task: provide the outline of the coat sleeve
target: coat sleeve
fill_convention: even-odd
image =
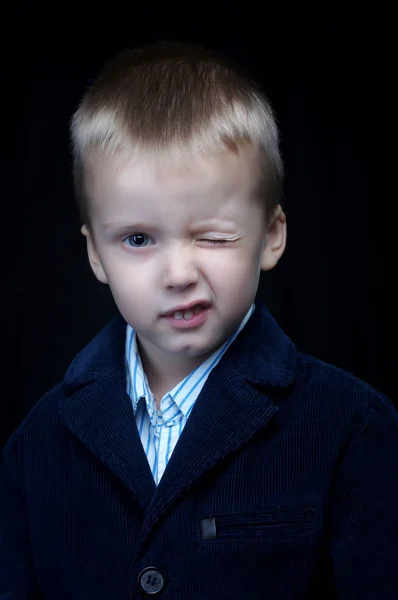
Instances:
[[[365,600],[398,600],[398,413],[388,398],[380,394],[375,394],[369,401],[366,412],[351,433],[347,441],[333,480],[330,502],[329,525],[329,550],[333,560],[334,577],[339,600],[351,600],[356,597]]]
[[[10,439],[5,447],[0,475],[0,600],[37,600],[42,597],[36,580],[32,553],[29,541],[29,532],[28,513],[23,488],[23,458],[17,432]]]

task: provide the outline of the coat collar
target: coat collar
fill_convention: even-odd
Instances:
[[[258,305],[244,328],[226,352],[220,362],[211,372],[195,404],[157,489],[138,433],[131,401],[126,391],[126,370],[124,352],[126,323],[120,315],[109,323],[77,356],[67,371],[64,380],[65,391],[58,403],[59,414],[70,431],[121,480],[135,498],[145,515],[141,543],[145,542],[153,527],[181,495],[199,481],[202,476],[255,435],[260,429],[264,429],[280,408],[272,399],[272,388],[284,389],[291,385],[295,379],[297,355],[295,346],[279,327],[264,305]]]

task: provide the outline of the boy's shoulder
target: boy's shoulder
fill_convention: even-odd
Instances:
[[[366,396],[370,395],[383,396],[380,392],[365,381],[344,369],[329,363],[311,354],[300,351],[279,325],[268,309],[264,304],[260,304],[257,311],[258,315],[251,334],[254,338],[261,338],[261,349],[266,361],[263,366],[266,371],[271,365],[273,369],[288,373],[288,383],[292,383],[296,386],[309,388],[315,393],[326,387],[333,392],[348,390]]]
[[[250,355],[244,362],[250,377],[255,372],[255,381],[278,403],[280,408],[300,412],[302,416],[311,415],[319,421],[327,415],[335,422],[337,428],[362,417],[366,419],[366,415],[376,407],[382,412],[386,411],[397,420],[398,416],[397,408],[387,396],[365,381],[344,369],[326,362],[313,355],[299,351],[294,343],[281,328],[266,306],[260,303],[253,315],[253,320],[244,342],[246,350]]]
[[[307,353],[297,351],[297,366],[295,386],[297,391],[305,395],[307,401],[314,401],[321,407],[325,407],[328,402],[332,404],[332,408],[336,411],[335,416],[340,411],[348,411],[352,413],[363,413],[371,409],[372,404],[377,404],[395,412],[396,410],[391,401],[386,395],[364,380],[342,368],[335,366]]]
[[[55,422],[59,404],[66,400],[77,391],[89,383],[109,376],[109,374],[124,370],[124,351],[126,323],[119,313],[101,328],[74,357],[65,371],[64,375],[60,381],[46,392],[42,397],[38,399],[15,431],[12,438],[26,430],[30,431],[37,426],[43,427],[43,420]]]
[[[350,372],[342,368],[327,362],[313,355],[303,352],[297,351],[297,366],[296,377],[298,382],[302,381],[310,386],[323,391],[324,385],[334,393],[345,390],[366,395],[381,394],[377,390],[364,380]]]

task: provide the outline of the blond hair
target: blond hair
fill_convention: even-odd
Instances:
[[[264,156],[258,190],[264,200],[267,218],[280,203],[283,179],[283,165],[279,149],[279,135],[272,107],[250,78],[211,52],[199,46],[173,42],[167,42],[122,52],[111,62],[106,64],[99,76],[86,93],[71,120],[74,184],[77,203],[82,223],[89,227],[89,212],[84,183],[84,153],[93,146],[111,154],[120,150],[132,155],[136,152],[146,152],[152,155],[166,153],[182,159],[188,152],[215,153],[228,149],[237,152],[244,143],[256,144]]]

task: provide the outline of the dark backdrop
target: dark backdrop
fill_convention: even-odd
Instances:
[[[218,3],[180,6],[159,3],[140,10],[131,3],[107,3],[103,10],[94,4],[57,3],[51,10],[37,3],[13,3],[13,12],[4,16],[3,31],[9,36],[3,55],[3,97],[6,101],[3,126],[3,311],[3,387],[0,410],[0,447],[43,394],[59,381],[74,356],[116,312],[108,289],[97,282],[89,269],[73,197],[67,123],[89,81],[116,51],[146,42],[170,38],[203,43],[241,63],[261,84],[278,112],[286,170],[285,203],[288,220],[287,252],[275,270],[262,279],[259,294],[300,349],[354,373],[398,401],[395,386],[395,274],[395,223],[396,173],[393,122],[396,101],[393,17],[379,6],[371,12],[295,13],[281,5],[245,3],[236,8]]]

